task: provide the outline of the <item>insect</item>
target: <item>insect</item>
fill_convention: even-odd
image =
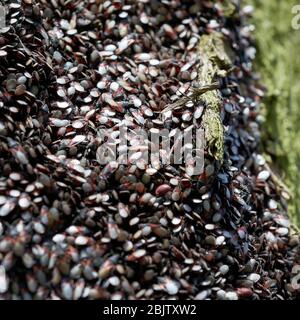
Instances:
[[[161,112],[161,113],[165,113],[171,110],[182,107],[186,104],[191,101],[196,101],[202,95],[207,92],[223,88],[219,80],[210,84],[205,85],[197,87],[192,87],[188,93],[186,94],[181,98],[175,102],[166,106]],[[227,85],[226,87],[228,88],[232,88],[238,86],[235,84],[231,85]],[[234,69],[232,68],[226,72],[226,75]]]

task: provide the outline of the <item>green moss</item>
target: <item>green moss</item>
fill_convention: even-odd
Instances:
[[[217,160],[221,162],[223,161],[224,145],[224,131],[222,123],[220,117],[220,113],[213,111],[213,109],[208,109],[203,116],[203,124],[205,132],[205,137],[208,148],[208,153]]]
[[[230,17],[234,15],[237,11],[236,8],[237,7],[233,5],[232,1],[228,0],[225,0],[219,4],[222,10],[225,17]]]
[[[199,54],[202,62],[198,71],[198,81],[200,86],[210,85],[215,82],[218,77],[227,73],[227,72],[232,66],[230,58],[230,52],[223,39],[222,34],[216,32],[210,33],[212,34],[202,36],[199,45]],[[209,154],[222,163],[223,160],[224,148],[224,130],[220,116],[220,110],[221,98],[218,90],[211,90],[202,94],[199,98],[206,106],[203,118],[203,124],[206,142]]]
[[[293,217],[294,221],[300,225],[300,189],[299,187],[300,175],[300,83],[299,79],[300,73],[300,30],[294,30],[291,26],[291,22],[293,18],[292,7],[297,3],[293,0],[278,1],[270,0],[248,0],[247,2],[253,5],[255,10],[253,18],[253,22],[256,28],[255,35],[258,51],[256,70],[262,75],[262,83],[267,86],[268,91],[264,103],[264,112],[266,121],[262,128],[263,132],[263,147],[274,170],[279,171],[282,178],[289,188],[292,196],[289,205],[289,213]]]

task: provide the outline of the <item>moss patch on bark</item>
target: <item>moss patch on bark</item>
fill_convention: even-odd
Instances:
[[[257,42],[258,55],[257,56],[257,70],[262,76],[262,83],[266,86],[268,91],[264,101],[264,110],[266,121],[262,127],[263,133],[263,147],[271,167],[279,172],[283,180],[288,186],[291,193],[291,199],[289,203],[289,214],[293,218],[294,222],[300,225],[300,116],[300,30],[293,30],[291,23],[294,16],[292,12],[292,7],[298,3],[294,0],[277,1],[271,0],[249,0],[248,3],[254,6],[253,24],[255,25],[255,38]]]
[[[214,83],[218,78],[218,77],[226,75],[227,71],[232,67],[230,56],[230,50],[226,45],[221,33],[216,32],[210,33],[212,34],[202,36],[199,45],[199,53],[201,61],[201,64],[198,71],[198,77],[199,85],[203,86]],[[209,154],[222,163],[223,159],[224,147],[224,131],[220,115],[221,96],[218,90],[211,90],[213,91],[208,91],[200,96],[199,99],[203,102],[206,107],[203,117],[203,125],[205,133],[205,137]]]

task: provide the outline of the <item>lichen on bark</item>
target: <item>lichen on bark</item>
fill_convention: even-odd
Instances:
[[[232,66],[230,55],[230,50],[226,44],[221,33],[214,32],[202,36],[199,45],[199,55],[201,60],[198,72],[198,77],[199,87],[214,83],[219,78],[226,75]],[[219,90],[215,89],[216,90],[210,90],[202,94],[197,99],[205,105],[205,111],[203,115],[202,122],[205,134],[206,145],[210,156],[221,162],[223,161],[224,147],[224,130],[220,116],[220,111],[222,99]]]

